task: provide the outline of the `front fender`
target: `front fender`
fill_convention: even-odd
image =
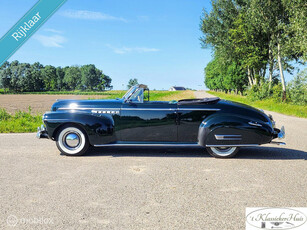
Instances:
[[[69,123],[78,125],[82,127],[86,133],[89,139],[90,145],[102,144],[114,142],[118,140],[114,127],[114,117],[119,115],[107,114],[94,114],[90,112],[84,111],[70,111],[72,112],[64,111],[57,111],[55,112],[48,112],[44,114],[43,119],[49,138],[55,139],[58,131],[62,126]]]
[[[254,118],[228,114],[218,115],[209,117],[202,122],[199,128],[198,138],[200,146],[215,145],[258,145],[271,142],[273,137],[274,131],[270,124],[260,120]],[[254,122],[257,125],[250,125]]]

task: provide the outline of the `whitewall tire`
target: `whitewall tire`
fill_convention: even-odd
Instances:
[[[230,158],[234,156],[235,156],[239,149],[238,147],[208,147],[206,148],[210,155],[217,158]]]
[[[73,126],[66,126],[59,130],[56,141],[56,144],[61,153],[62,153],[69,156],[79,156],[84,154],[87,150],[89,146],[89,142],[87,137],[84,131],[83,132],[80,128]]]

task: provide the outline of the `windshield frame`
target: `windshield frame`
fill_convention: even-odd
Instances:
[[[140,101],[136,102],[138,101],[132,101],[138,103],[143,103],[144,101],[144,93],[147,89],[148,91],[148,102],[149,100],[149,90],[147,86],[148,85],[141,84],[137,84],[139,85],[135,85],[130,88],[125,94],[122,98],[124,101],[125,102],[131,101],[130,99],[132,98],[134,94],[139,92],[141,89],[142,93],[142,98],[140,98]]]
[[[137,85],[133,86],[125,93],[125,95],[121,98],[125,101],[127,101],[136,90],[138,87]]]

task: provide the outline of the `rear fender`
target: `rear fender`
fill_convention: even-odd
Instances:
[[[199,128],[198,138],[200,146],[215,145],[257,145],[271,142],[273,136],[274,130],[269,124],[259,120],[252,119],[249,117],[238,116],[234,116],[229,114],[223,115],[217,115],[209,117],[202,122]],[[258,125],[251,125],[250,123],[252,121]]]

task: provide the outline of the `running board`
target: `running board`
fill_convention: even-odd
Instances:
[[[260,145],[258,144],[238,144],[234,145],[206,145],[206,147],[255,147]]]
[[[98,145],[94,145],[94,147],[101,147],[116,146],[120,147],[129,146],[139,146],[137,147],[144,146],[150,146],[167,147],[173,147],[178,146],[185,147],[189,147],[193,146],[193,147],[197,146],[201,146],[196,143],[192,144],[186,144],[178,143],[171,144],[173,143],[168,144],[164,144],[156,143],[158,144],[152,143],[146,143],[142,144],[138,143],[137,144],[133,143],[115,143],[111,144],[106,144]]]
[[[200,146],[200,145],[196,143],[192,144],[185,144],[181,143],[175,144],[177,143],[171,144],[172,143],[167,144],[143,143],[145,144],[135,143],[114,143],[110,144],[106,144],[98,145],[94,145],[94,147],[108,147],[112,146],[117,147],[131,147],[135,146],[139,147],[143,146],[144,147],[155,147],[153,146],[160,147],[184,147],[193,147]],[[206,145],[206,147],[257,147],[261,145],[259,144],[238,144],[234,145]],[[266,144],[273,144],[282,145],[286,145],[286,143],[282,142],[273,142],[273,141],[269,143]]]

